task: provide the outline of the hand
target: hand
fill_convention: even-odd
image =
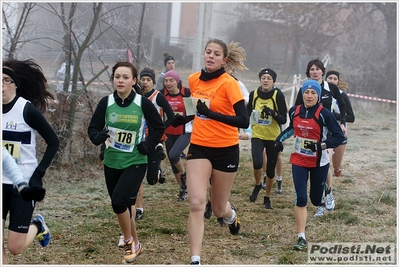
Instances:
[[[163,146],[164,145],[160,144],[158,146],[157,144],[156,150],[158,153],[158,157],[159,155],[160,160],[164,160],[166,158],[166,154],[164,152]]]
[[[309,149],[313,152],[320,151],[322,150],[321,145],[321,143],[319,142],[311,142],[306,144],[305,143],[305,148],[308,149]]]
[[[137,145],[137,149],[140,153],[144,155],[148,155],[149,151],[149,150],[145,142],[141,142]]]
[[[264,107],[264,112],[268,115],[269,115],[273,117],[277,114],[276,113],[273,109],[271,109],[268,107]]]
[[[40,201],[44,199],[46,191],[43,187],[35,186],[31,186],[33,187],[26,186],[28,187],[25,187],[19,192],[22,198],[26,201],[32,201],[30,200]]]
[[[108,133],[110,131],[106,129],[105,129],[101,131],[97,133],[97,134],[93,139],[92,141],[94,145],[99,145],[103,143],[110,137]]]
[[[185,122],[185,117],[183,117],[183,116],[179,114],[175,114],[175,118],[172,122],[172,126],[175,127],[179,127],[177,126],[183,125],[187,122]]]
[[[283,146],[282,142],[278,141],[275,141],[274,145],[274,149],[278,152],[282,152],[284,147]]]
[[[205,103],[200,100],[199,101],[198,99],[196,108],[199,113],[206,116],[207,117],[209,117],[209,115],[211,112],[210,110]]]

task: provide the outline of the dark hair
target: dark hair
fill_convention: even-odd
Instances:
[[[145,67],[142,71],[141,69],[140,76],[139,74],[140,78],[140,79],[145,76],[149,77],[152,79],[154,86],[156,83],[155,78],[155,76],[156,78],[155,73],[153,69],[149,67]]]
[[[164,63],[165,67],[167,63],[170,59],[171,60],[175,61],[174,57],[169,54],[168,52],[164,52],[163,57],[164,55]]]
[[[314,65],[315,65],[322,70],[322,75],[326,74],[325,73],[325,68],[323,63],[319,58],[315,58],[315,59],[310,60],[307,66],[306,71],[306,75],[309,79],[310,77],[310,68]]]
[[[117,62],[112,68],[112,73],[110,77],[110,81],[112,82],[113,81],[115,72],[117,68],[122,67],[127,67],[131,69],[131,71],[133,78],[136,78],[136,84],[133,85],[133,88],[137,93],[142,94],[143,91],[141,87],[137,82],[138,76],[138,72],[136,68],[132,63],[125,61],[119,61],[121,62]]]
[[[48,104],[47,99],[55,99],[51,92],[48,91],[48,86],[46,77],[44,76],[42,68],[32,59],[22,60],[11,59],[3,60],[3,68],[5,67],[11,69],[15,73],[18,78],[18,86],[16,92],[17,95],[22,97],[28,100],[39,110],[43,113],[45,112]]]

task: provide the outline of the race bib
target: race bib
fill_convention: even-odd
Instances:
[[[13,158],[16,159],[20,159],[21,146],[21,142],[11,141],[3,141],[2,143],[3,147],[5,147]]]
[[[108,133],[110,136],[107,141],[108,141],[108,146],[124,152],[132,152],[134,148],[136,137],[136,132],[134,131],[130,131],[116,128],[112,127],[108,127],[109,132]]]
[[[315,157],[316,156],[316,152],[314,152],[311,150],[307,148],[305,148],[306,145],[310,143],[317,142],[317,140],[303,138],[299,137],[295,137],[294,144],[294,152],[303,155]]]
[[[262,114],[264,113],[257,110],[254,110],[252,111],[251,122],[256,124],[268,126],[269,125],[272,123],[272,116],[266,115],[268,114]]]

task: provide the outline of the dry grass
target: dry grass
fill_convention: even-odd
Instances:
[[[337,204],[335,210],[318,219],[313,217],[316,208],[310,205],[308,209],[307,238],[311,242],[396,242],[397,211],[396,154],[396,130],[397,120],[395,110],[377,104],[371,107],[354,103],[357,117],[354,124],[349,125],[350,139],[344,159],[342,176],[334,179],[334,194]],[[43,214],[52,232],[52,240],[47,248],[40,247],[36,241],[20,256],[7,255],[11,264],[65,265],[69,264],[86,265],[115,265],[120,264],[124,252],[116,246],[120,231],[107,194],[100,161],[76,163],[57,172],[51,168],[47,173],[45,183],[48,193],[46,199],[38,205],[36,212]],[[209,220],[205,220],[205,233],[201,258],[202,264],[245,265],[307,264],[307,252],[293,252],[292,246],[296,240],[295,222],[293,214],[294,194],[288,153],[291,141],[287,141],[283,155],[283,194],[279,195],[272,193],[271,200],[275,210],[265,210],[261,195],[255,203],[249,203],[249,196],[254,185],[249,141],[241,141],[241,162],[231,197],[232,202],[237,206],[242,227],[239,236],[231,236],[227,227],[220,227],[214,216]],[[170,170],[167,166],[167,181],[164,185],[145,186],[144,218],[137,223],[140,240],[146,250],[134,263],[140,265],[157,264],[183,265],[190,262],[187,230],[188,202],[176,202],[178,189]]]

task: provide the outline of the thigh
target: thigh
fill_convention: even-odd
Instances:
[[[170,151],[171,158],[172,157],[180,157],[180,154],[186,149],[189,144],[191,135],[190,133],[186,133],[179,136],[177,138],[173,146]]]
[[[16,233],[27,234],[30,224],[35,205],[35,201],[26,201],[22,199],[16,189],[10,185],[9,191],[7,195],[9,199],[9,223],[8,230]]]
[[[261,169],[263,166],[263,155],[264,145],[262,140],[258,138],[251,138],[251,151],[253,163],[253,168],[256,169]]]

